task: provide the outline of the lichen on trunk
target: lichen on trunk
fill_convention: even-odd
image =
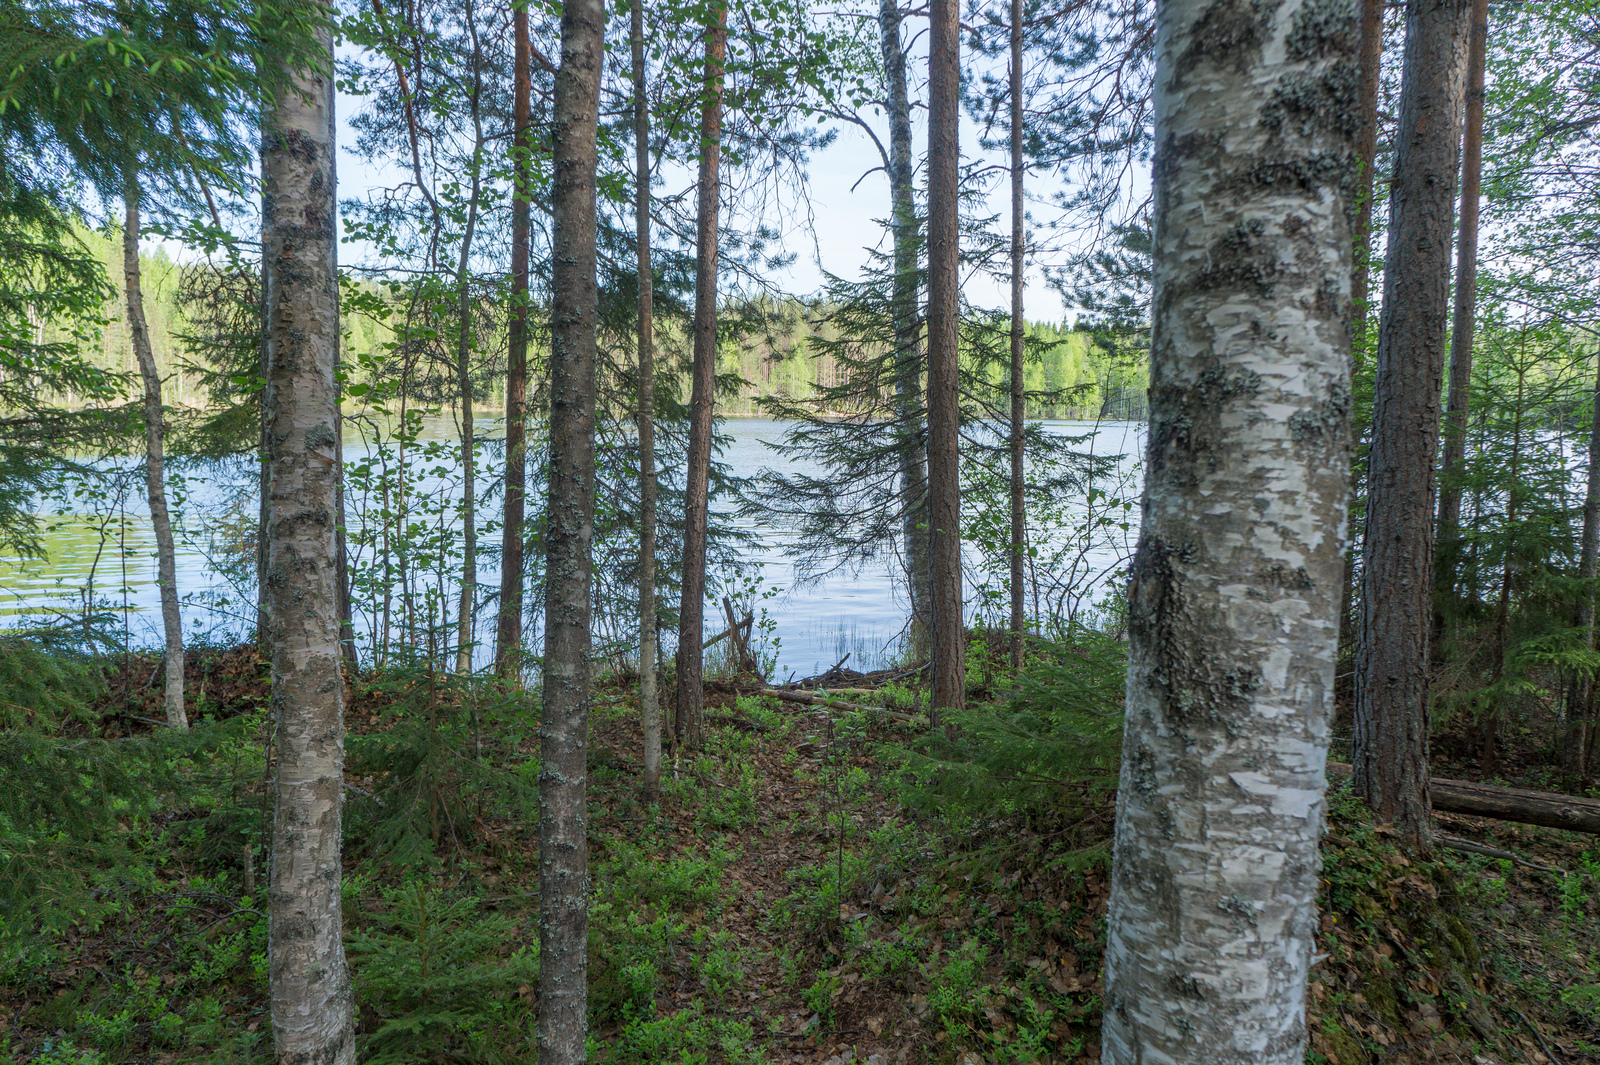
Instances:
[[[1230,0],[1172,0],[1158,12],[1150,419],[1142,529],[1129,590],[1130,661],[1106,954],[1103,1060],[1114,1065],[1155,1060],[1213,1065],[1300,1065],[1306,1052],[1305,998],[1315,925],[1323,804],[1349,486],[1350,201],[1357,85],[1355,9],[1347,0],[1253,4]]]

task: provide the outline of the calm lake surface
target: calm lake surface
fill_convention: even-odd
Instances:
[[[114,613],[132,646],[157,646],[161,638],[153,535],[149,524],[140,467],[127,460],[114,465],[102,486],[52,505],[46,513],[45,558],[0,557],[0,624],[80,617],[89,601]],[[851,653],[851,666],[870,669],[894,658],[904,628],[908,604],[889,560],[796,586],[792,531],[744,523],[759,541],[740,556],[739,577],[759,575],[762,591],[776,591],[758,604],[776,624],[778,675],[810,676]],[[229,560],[252,530],[256,508],[252,465],[188,472],[172,479],[178,575],[187,637],[221,643],[239,637],[253,627],[254,573],[231,574]],[[1103,585],[1136,540],[1137,505],[1121,527],[1089,543],[1079,525],[1087,510],[1066,501],[1053,527],[1041,530],[1041,538],[1057,548],[1077,538],[1083,542],[1075,555],[1083,572]],[[1144,424],[1046,422],[1046,431],[1067,435],[1093,434],[1079,447],[1098,456],[1121,456],[1110,482],[1114,490],[1136,501]],[[768,445],[782,440],[786,424],[770,420],[730,419],[723,427],[731,442],[721,456],[736,475],[752,475],[763,467],[796,468]],[[428,426],[429,437],[454,438],[453,421],[440,417]],[[480,564],[480,589],[498,588],[498,572]],[[707,635],[722,631],[721,611],[707,605]],[[359,440],[346,434],[346,462],[363,457]],[[982,609],[981,596],[969,580],[969,614]],[[479,621],[480,640],[492,640],[492,617]],[[357,612],[358,639],[371,623]],[[476,657],[485,664],[491,652],[485,646]],[[492,421],[479,432],[499,435]]]

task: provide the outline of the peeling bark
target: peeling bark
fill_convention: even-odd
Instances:
[[[597,123],[604,58],[605,6],[600,0],[567,0],[561,18],[562,55],[554,86],[552,213],[553,293],[549,480],[546,565],[545,640],[540,789],[540,1009],[538,1037],[540,1065],[576,1065],[584,1060],[587,1004],[587,862],[586,765],[591,672],[592,548],[594,533],[597,290],[596,213]]]
[[[353,1065],[352,992],[341,939],[340,852],[344,724],[337,593],[338,415],[335,375],[339,341],[338,295],[335,270],[336,206],[331,40],[322,29],[327,68],[295,72],[291,86],[276,102],[265,123],[262,167],[265,187],[267,430],[270,463],[266,584],[277,760],[269,889],[269,966],[272,1024],[279,1065]]]
[[[164,483],[164,441],[162,383],[154,357],[144,310],[138,249],[141,223],[141,191],[136,175],[129,174],[124,189],[125,221],[123,237],[124,273],[130,333],[143,384],[143,407],[147,453],[146,472],[147,499],[157,547],[158,577],[164,636],[165,689],[163,694],[167,725],[182,730],[188,727],[185,704],[185,663],[175,565],[175,550]]]
[[[1158,8],[1150,416],[1142,529],[1129,590],[1130,661],[1105,964],[1104,1062],[1302,1065],[1306,1048],[1305,993],[1314,940],[1321,831],[1350,473],[1349,302],[1356,82],[1356,10],[1348,0],[1242,3],[1231,0],[1172,0]]]
[[[931,710],[962,708],[965,695],[965,643],[960,523],[959,272],[959,128],[958,111],[960,31],[957,0],[930,0],[928,219],[928,490],[931,567],[932,660],[930,668]]]
[[[1406,845],[1425,850],[1432,830],[1428,798],[1428,669],[1433,607],[1434,508],[1440,425],[1440,396],[1447,331],[1450,266],[1468,22],[1473,0],[1411,0],[1407,9],[1407,28],[1377,355],[1372,441],[1368,459],[1366,516],[1355,686],[1355,788],[1380,820],[1393,823]]]

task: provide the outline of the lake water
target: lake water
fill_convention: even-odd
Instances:
[[[142,470],[130,460],[113,465],[95,489],[56,503],[44,516],[46,557],[37,560],[0,556],[0,614],[7,621],[80,618],[88,602],[113,613],[132,646],[157,646],[161,638],[154,544],[144,499]],[[851,653],[851,666],[873,669],[896,656],[908,609],[898,576],[886,561],[798,585],[793,531],[743,523],[758,539],[739,556],[739,576],[759,575],[761,590],[776,592],[757,604],[776,625],[778,676],[813,674]],[[253,529],[256,505],[253,462],[186,473],[173,479],[178,541],[177,566],[187,636],[217,643],[240,638],[254,626],[254,575],[229,564]],[[1143,444],[1143,424],[1049,422],[1047,432],[1087,437],[1078,447],[1099,456],[1121,456],[1098,487],[1102,497],[1066,493],[1035,535],[1044,542],[1032,582],[1041,613],[1049,611],[1053,587],[1076,586],[1066,601],[1086,607],[1107,586],[1136,539],[1137,505],[1107,508],[1107,501],[1136,501]],[[722,457],[736,475],[748,476],[763,468],[792,466],[768,445],[782,440],[785,424],[768,420],[734,419],[723,425],[730,442]],[[985,610],[997,589],[979,574],[968,576],[969,617]],[[442,440],[454,436],[453,422],[441,417],[428,425],[426,436]],[[713,635],[725,628],[718,605],[708,604],[706,632]],[[479,587],[490,591],[499,585],[494,568],[480,566]],[[352,432],[345,443],[347,463],[367,454]],[[355,627],[364,646],[373,620],[358,609]],[[480,640],[492,640],[493,619],[485,611],[479,623]],[[449,479],[448,470],[421,478],[421,488]],[[969,569],[980,569],[978,553],[968,550]],[[484,646],[474,658],[486,665],[490,650]],[[492,421],[479,431],[494,436],[499,429]]]

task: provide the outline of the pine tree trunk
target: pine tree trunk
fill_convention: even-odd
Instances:
[[[335,467],[337,481],[335,513],[337,517],[335,548],[336,576],[336,588],[338,599],[339,638],[342,659],[346,678],[354,677],[359,669],[359,658],[355,641],[352,595],[346,540],[346,516],[343,455],[342,450],[342,388],[336,388],[335,399],[336,430]]]
[[[352,991],[341,939],[340,854],[344,725],[336,578],[338,412],[335,373],[339,341],[338,293],[335,271],[336,205],[331,41],[322,30],[327,68],[297,73],[266,119],[262,165],[268,214],[265,220],[267,408],[270,475],[267,576],[268,620],[277,765],[269,888],[269,966],[272,1021],[278,1061],[353,1065]]]
[[[1454,597],[1460,550],[1461,478],[1465,460],[1465,441],[1469,412],[1474,340],[1485,89],[1486,44],[1488,15],[1487,0],[1474,0],[1467,61],[1464,132],[1462,137],[1460,215],[1449,370],[1449,385],[1443,429],[1436,577],[1436,603],[1442,604]]]
[[[1522,492],[1518,479],[1521,465],[1521,439],[1525,407],[1526,363],[1519,361],[1507,495],[1507,501],[1504,519],[1508,535],[1502,561],[1502,568],[1494,631],[1494,656],[1489,687],[1497,686],[1504,676],[1516,545],[1512,534],[1518,518]],[[1496,694],[1479,726],[1480,770],[1485,778],[1496,773],[1496,743],[1501,714],[1501,696]]]
[[[1024,181],[1022,139],[1022,50],[1022,0],[1011,0],[1010,55],[1010,127],[1011,235],[1010,411],[1010,596],[1011,658],[1013,670],[1021,670],[1026,611],[1024,553],[1026,548],[1023,435],[1025,426],[1023,303],[1024,279]]]
[[[928,216],[928,487],[932,582],[931,710],[964,706],[964,661],[965,643],[960,523],[959,270],[959,25],[957,0],[933,0],[930,4]]]
[[[1430,846],[1431,818],[1428,796],[1428,670],[1433,601],[1434,509],[1442,379],[1449,298],[1450,261],[1467,35],[1472,0],[1410,0],[1409,4],[1377,359],[1372,441],[1368,459],[1366,516],[1355,691],[1354,783],[1379,820],[1392,823],[1406,845],[1421,850]]]
[[[123,253],[128,318],[132,343],[143,382],[143,401],[147,455],[146,470],[147,497],[157,549],[159,587],[164,633],[165,693],[165,717],[170,728],[188,729],[185,702],[184,653],[175,563],[175,550],[164,483],[164,447],[162,383],[154,357],[144,310],[138,249],[141,221],[141,191],[136,174],[129,174],[125,183],[125,219]]]
[[[256,565],[257,575],[256,638],[257,652],[263,660],[270,659],[271,651],[268,641],[269,590],[267,583],[268,564],[271,456],[265,386],[258,397],[258,463],[258,495]],[[260,268],[260,317],[261,325],[259,370],[262,382],[270,379],[267,294],[271,289],[271,263],[263,250]],[[268,244],[267,225],[271,215],[271,206],[268,193],[264,188],[262,199],[262,248]]]
[[[640,473],[640,527],[638,592],[640,697],[643,756],[642,793],[648,802],[660,792],[661,752],[661,719],[656,679],[657,642],[655,569],[657,485],[654,445],[653,276],[650,239],[651,173],[649,150],[649,120],[644,51],[643,0],[632,0],[630,43],[635,132],[635,216],[637,251],[638,315],[637,340],[638,376],[638,438]]]
[[[1271,7],[1251,23],[1220,21],[1211,0],[1173,0],[1158,6],[1150,417],[1141,535],[1129,589],[1130,660],[1104,977],[1103,1061],[1111,1065],[1158,1061],[1194,1065],[1303,1065],[1306,1049],[1305,1000],[1314,942],[1323,802],[1350,471],[1348,285],[1352,247],[1344,181],[1355,156],[1352,125],[1320,116],[1352,112],[1355,19],[1327,8]]]
[[[717,343],[717,277],[719,253],[720,153],[727,4],[718,0],[706,32],[706,78],[703,98],[698,192],[697,251],[689,437],[687,456],[684,536],[678,650],[677,739],[694,747],[700,744],[703,698],[703,611],[706,581],[710,456],[712,440]]]
[[[1588,466],[1582,516],[1578,578],[1591,583],[1600,577],[1600,360],[1598,360],[1588,445]],[[1564,748],[1565,768],[1576,777],[1583,778],[1592,773],[1596,715],[1595,683],[1591,680],[1579,678],[1574,683],[1567,710],[1568,726]],[[1592,650],[1595,646],[1595,599],[1591,585],[1580,591],[1577,597],[1574,622],[1586,646]]]
[[[526,480],[526,408],[528,329],[530,198],[532,193],[531,92],[531,46],[526,5],[513,5],[514,40],[513,165],[516,187],[512,200],[511,235],[511,304],[509,324],[506,390],[506,454],[499,608],[497,620],[495,670],[502,679],[520,678],[522,665],[523,563]]]
[[[596,235],[597,117],[605,48],[605,6],[598,0],[567,0],[561,19],[561,64],[555,80],[553,108],[551,405],[540,799],[540,974],[539,1065],[579,1065],[585,1057],[587,985],[587,870],[586,767],[590,689],[592,557],[595,497],[595,430],[598,305]]]
[[[1381,83],[1385,0],[1360,0],[1359,62],[1358,71],[1358,128],[1356,142],[1357,183],[1355,197],[1351,308],[1352,328],[1352,373],[1360,369],[1370,314],[1369,285],[1371,270],[1370,251],[1379,124],[1378,100]],[[1354,550],[1347,551],[1340,614],[1339,663],[1353,663],[1356,638],[1355,593],[1356,578]],[[1337,684],[1338,697],[1344,706],[1352,701],[1353,664]],[[1362,490],[1359,470],[1353,492],[1359,497]]]
[[[931,618],[931,567],[927,504],[927,470],[926,429],[917,299],[919,287],[917,277],[918,258],[910,104],[906,80],[906,55],[900,37],[901,18],[897,0],[881,0],[879,17],[882,52],[888,90],[887,105],[890,139],[888,174],[892,197],[894,278],[891,295],[895,346],[895,382],[899,460],[898,480],[901,501],[902,549],[911,612],[910,651],[913,658],[927,657]]]
[[[1385,0],[1360,0],[1360,10],[1358,86],[1358,130],[1356,144],[1357,186],[1355,201],[1351,308],[1355,334],[1364,333],[1370,312],[1368,291],[1371,266],[1370,246],[1375,188],[1375,172],[1379,126],[1378,99],[1381,81]]]

